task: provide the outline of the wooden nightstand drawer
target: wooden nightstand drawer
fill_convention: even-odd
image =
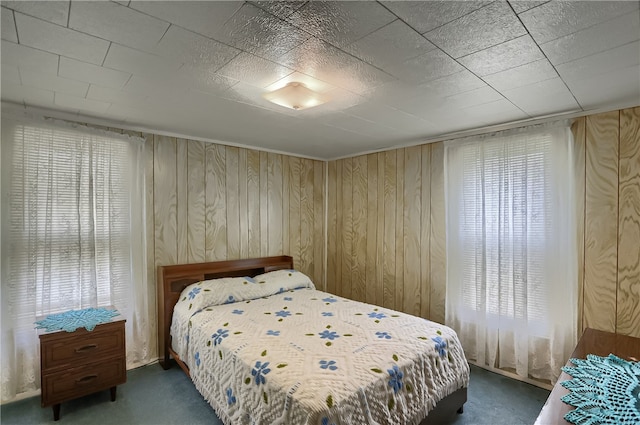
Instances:
[[[91,332],[81,329],[72,333],[60,332],[44,336],[41,341],[41,350],[43,373],[61,367],[77,366],[88,362],[92,362],[124,351],[124,327],[115,323],[101,326]]]
[[[90,363],[83,366],[43,375],[42,378],[42,405],[46,406],[70,400],[80,396],[107,389],[122,383],[126,381],[126,368],[125,359],[122,356],[94,363]]]

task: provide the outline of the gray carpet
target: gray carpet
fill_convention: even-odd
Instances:
[[[92,424],[197,424],[218,425],[222,424],[191,382],[177,366],[165,372],[157,363],[128,372],[128,382],[118,388],[116,403],[110,403],[107,391],[62,404],[59,425]],[[471,366],[471,381],[463,414],[455,416],[448,424],[464,425],[471,424],[502,425],[533,424],[548,395],[548,391]],[[40,408],[40,397],[35,397],[0,406],[0,420],[1,424],[53,424],[52,408]]]

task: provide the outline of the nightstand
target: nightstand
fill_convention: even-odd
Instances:
[[[110,389],[111,401],[115,401],[116,393],[116,386],[126,382],[125,319],[120,319],[118,315],[109,322],[97,325],[92,332],[80,327],[73,332],[59,331],[40,333],[41,369],[41,407],[53,406],[54,421],[60,418],[60,403],[99,391]]]

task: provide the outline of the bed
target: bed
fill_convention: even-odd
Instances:
[[[174,360],[192,380],[197,388],[225,424],[334,424],[439,423],[443,418],[462,411],[469,379],[469,369],[456,333],[446,326],[384,308],[350,300],[317,290],[307,276],[294,270],[293,260],[289,255],[251,259],[158,267],[158,323],[159,363],[167,370]]]

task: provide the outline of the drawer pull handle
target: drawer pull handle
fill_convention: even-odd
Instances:
[[[94,375],[88,375],[76,380],[76,383],[81,384],[86,384],[92,381],[98,377],[98,375]]]
[[[97,348],[99,346],[96,344],[90,344],[79,348],[75,349],[75,352],[80,354]]]

